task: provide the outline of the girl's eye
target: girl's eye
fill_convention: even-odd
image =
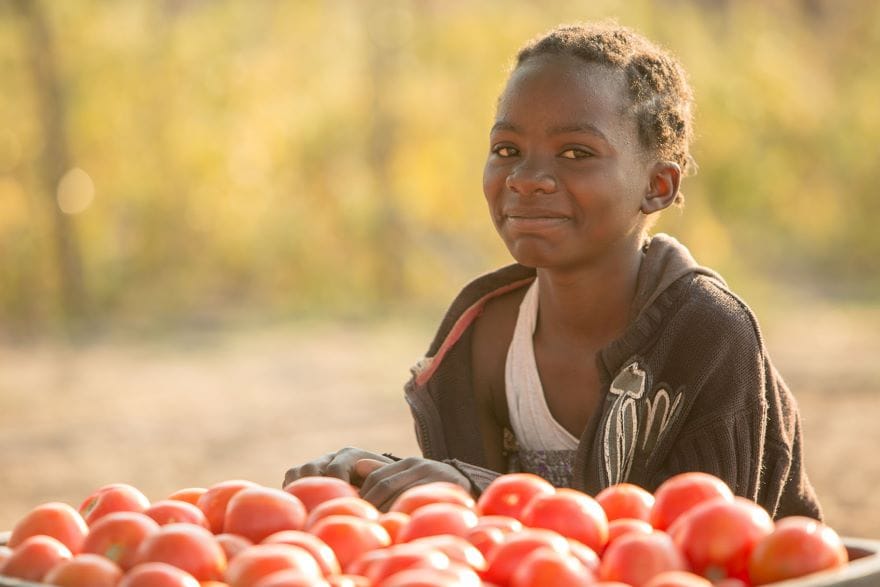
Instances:
[[[585,150],[576,148],[572,148],[564,151],[560,154],[561,157],[569,159],[580,159],[590,157],[593,155],[591,153]]]
[[[503,158],[516,156],[518,154],[518,150],[513,147],[500,145],[493,148],[492,152],[497,155]]]

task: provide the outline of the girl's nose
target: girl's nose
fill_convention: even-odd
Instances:
[[[544,167],[525,163],[525,162],[513,169],[506,179],[506,187],[511,190],[521,195],[533,195],[539,192],[546,194],[555,192],[557,188],[557,181],[554,175]]]

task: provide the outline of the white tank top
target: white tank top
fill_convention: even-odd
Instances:
[[[511,425],[519,447],[529,451],[564,450],[575,450],[580,442],[553,417],[548,407],[539,375],[534,353],[533,338],[536,325],[538,309],[538,279],[534,280],[520,305],[516,326],[506,359],[505,374],[506,394]]]

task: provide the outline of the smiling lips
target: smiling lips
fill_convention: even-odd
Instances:
[[[544,209],[514,209],[503,212],[503,217],[506,222],[515,227],[524,229],[529,228],[539,229],[540,228],[547,228],[567,221],[568,217],[558,212]]]

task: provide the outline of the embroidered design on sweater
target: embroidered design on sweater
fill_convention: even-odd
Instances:
[[[634,361],[621,369],[610,385],[610,395],[614,398],[605,418],[603,443],[605,472],[608,484],[624,483],[628,478],[638,450],[642,458],[649,458],[670,425],[678,415],[681,399],[680,391],[672,398],[668,389],[661,387],[651,394],[646,392],[646,372]]]

